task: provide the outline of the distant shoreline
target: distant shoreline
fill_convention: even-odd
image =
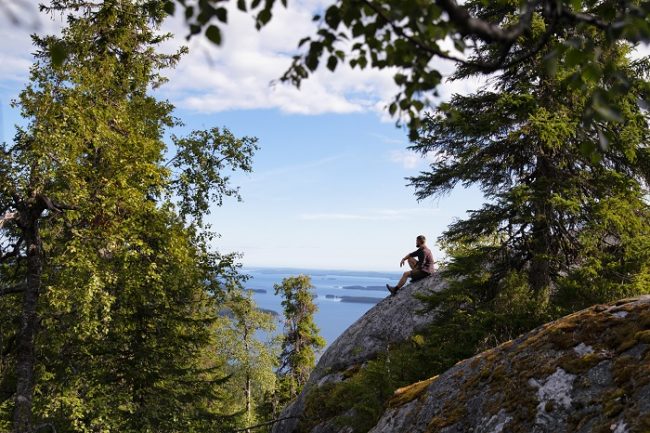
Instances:
[[[325,299],[335,300],[339,300],[343,303],[352,303],[369,304],[373,305],[379,303],[383,298],[372,297],[354,296],[340,296],[328,294],[325,295]]]
[[[266,274],[303,274],[315,276],[326,276],[330,275],[351,276],[367,276],[379,278],[394,279],[401,277],[401,271],[371,271],[353,270],[331,269],[294,268],[292,267],[269,267],[249,266],[247,267],[242,267],[241,269],[243,273],[252,272],[258,272]]]

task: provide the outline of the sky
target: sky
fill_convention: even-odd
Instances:
[[[353,70],[344,67],[334,73],[322,68],[298,89],[273,82],[279,78],[289,65],[299,38],[313,33],[312,12],[323,7],[324,1],[292,1],[288,10],[279,10],[269,26],[257,32],[250,16],[231,9],[222,47],[214,47],[203,39],[185,40],[186,30],[178,19],[170,19],[163,28],[176,36],[161,48],[170,52],[182,45],[189,45],[190,52],[173,71],[168,71],[169,82],[156,92],[158,97],[170,100],[177,108],[175,113],[186,125],[171,132],[181,135],[195,129],[226,127],[239,136],[256,136],[260,147],[254,158],[252,174],[232,173],[232,183],[240,186],[244,201],[226,200],[221,208],[213,207],[208,220],[220,235],[213,247],[222,252],[240,252],[244,266],[393,271],[399,270],[399,259],[414,249],[415,237],[424,233],[437,259],[442,255],[435,240],[455,218],[462,218],[467,210],[479,208],[484,198],[476,188],[459,188],[446,197],[418,202],[406,178],[428,168],[428,160],[405,149],[409,144],[405,130],[397,127],[384,108],[396,91],[391,71]],[[9,105],[27,82],[32,50],[29,33],[57,33],[62,25],[61,19],[42,16],[15,26],[0,16],[0,78],[1,140],[11,141],[15,125],[22,122],[17,111]],[[467,93],[477,88],[482,80],[443,83],[438,101],[447,99],[454,93]],[[450,63],[440,63],[441,72],[450,73],[453,67]]]

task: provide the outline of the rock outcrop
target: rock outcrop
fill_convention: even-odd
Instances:
[[[369,310],[332,343],[322,355],[302,392],[294,402],[284,410],[280,418],[289,418],[274,425],[272,433],[293,433],[297,430],[298,420],[304,409],[306,395],[313,390],[326,384],[343,380],[345,371],[350,368],[358,366],[384,352],[393,344],[403,342],[430,323],[434,317],[434,313],[419,314],[423,306],[416,295],[442,290],[444,284],[436,274],[428,278],[404,286],[395,296],[387,297]],[[313,433],[338,430],[324,425],[313,430]]]
[[[650,295],[606,305],[598,305],[547,324],[515,340],[461,362],[437,377],[397,390],[383,415],[371,433],[418,432],[462,433],[549,433],[564,432],[587,433],[650,433]]]

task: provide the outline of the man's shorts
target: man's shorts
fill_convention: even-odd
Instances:
[[[430,274],[420,269],[415,269],[411,271],[411,282],[413,282],[421,280],[429,276],[430,276]]]

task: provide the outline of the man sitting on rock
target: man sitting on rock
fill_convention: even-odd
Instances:
[[[414,282],[430,276],[434,271],[434,261],[431,251],[426,245],[426,237],[420,234],[416,239],[416,244],[417,250],[406,255],[400,262],[400,267],[402,267],[406,261],[412,270],[404,272],[404,273],[396,286],[392,287],[388,284],[385,285],[390,292],[394,296],[398,290],[404,285],[409,277],[411,278],[411,282]]]

